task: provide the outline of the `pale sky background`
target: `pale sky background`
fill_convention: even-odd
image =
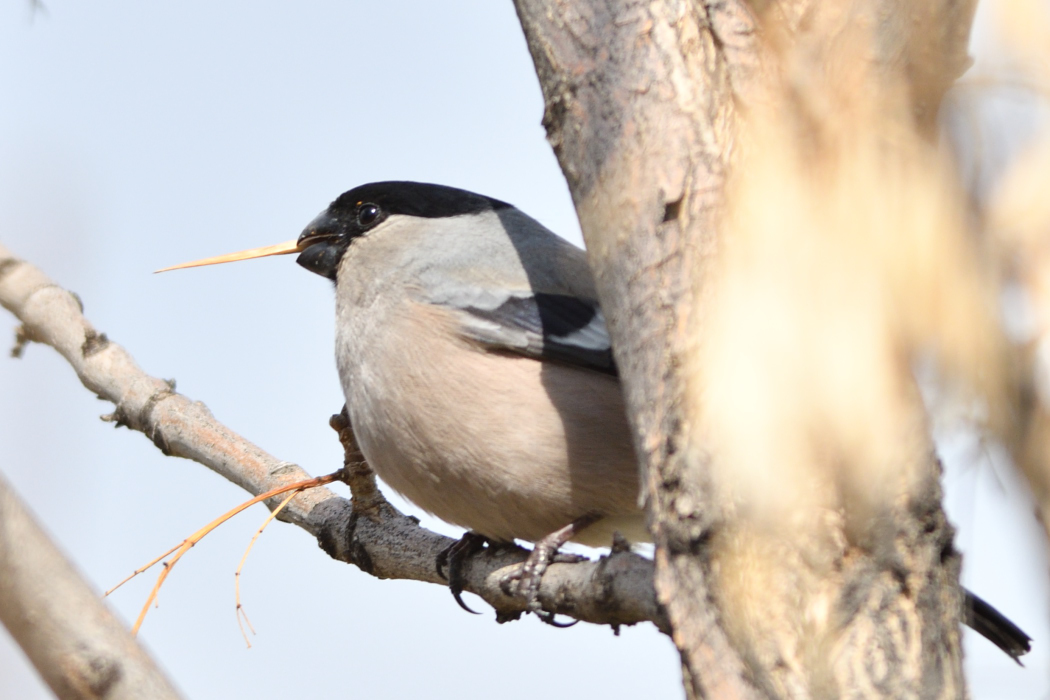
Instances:
[[[383,2],[201,2],[159,3],[46,1],[46,13],[31,14],[28,1],[0,3],[0,241],[82,297],[90,320],[155,376],[177,379],[180,392],[206,403],[220,420],[273,454],[321,475],[339,467],[342,452],[326,420],[343,402],[332,358],[332,294],[329,283],[284,258],[157,276],[149,273],[162,265],[290,239],[340,192],[381,179],[411,179],[456,185],[510,201],[577,243],[578,227],[566,187],[540,125],[543,101],[510,0]],[[491,615],[467,616],[438,585],[378,580],[324,555],[307,534],[287,524],[273,524],[257,544],[242,576],[242,599],[258,633],[247,651],[234,618],[233,571],[266,510],[259,505],[198,544],[173,572],[140,638],[187,698],[365,697],[503,698],[682,697],[677,656],[669,640],[647,626],[622,631],[586,625],[558,631],[532,619],[500,626]],[[0,468],[93,585],[103,590],[245,497],[243,492],[194,462],[163,457],[145,437],[98,421],[112,407],[85,391],[54,350],[30,345],[21,361],[5,357],[16,323],[0,311]],[[967,633],[967,668],[976,698],[1050,698],[1050,619],[1045,551],[1020,484],[1002,459],[960,434],[942,442],[949,506],[965,554],[964,582],[1036,637],[1024,670],[972,633]],[[51,697],[15,645],[0,630],[0,700]],[[110,600],[122,619],[133,621],[153,582],[148,574]],[[1026,102],[1014,99],[1004,110],[1025,110]]]

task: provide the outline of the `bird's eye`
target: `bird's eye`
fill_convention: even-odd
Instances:
[[[358,208],[357,219],[358,223],[363,227],[371,226],[379,217],[379,209],[375,204],[367,203],[362,205]]]

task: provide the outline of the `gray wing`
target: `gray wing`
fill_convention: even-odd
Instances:
[[[472,299],[444,305],[455,310],[463,336],[492,350],[514,353],[544,361],[554,361],[598,371],[613,376],[619,376],[612,355],[609,337],[604,318],[597,302],[571,295],[524,292],[500,296],[481,294]]]

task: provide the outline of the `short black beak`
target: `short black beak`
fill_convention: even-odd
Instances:
[[[338,220],[325,211],[315,218],[304,230],[297,241],[301,252],[296,262],[306,269],[334,281],[339,264],[350,242],[350,237]]]

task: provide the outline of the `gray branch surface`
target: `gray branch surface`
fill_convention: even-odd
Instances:
[[[111,700],[174,699],[181,697],[145,652],[42,530],[5,480],[0,478],[0,619],[54,693],[63,700],[103,698]]]
[[[29,340],[53,346],[71,365],[86,388],[116,405],[112,415],[103,417],[146,434],[165,454],[193,459],[255,495],[310,477],[300,466],[275,458],[218,422],[205,405],[178,394],[170,383],[148,375],[139,368],[128,352],[89,325],[77,297],[54,283],[36,267],[15,257],[0,244],[0,304],[21,321],[16,349]],[[326,552],[379,578],[404,579],[446,584],[435,568],[436,557],[455,541],[420,527],[416,519],[399,513],[380,495],[368,470],[364,469],[349,431],[339,431],[347,452],[347,464],[353,500],[343,499],[324,487],[298,494],[278,516],[312,533]],[[543,578],[538,600],[546,612],[567,615],[583,621],[616,626],[651,621],[666,632],[667,626],[657,605],[652,583],[653,562],[622,550],[595,561],[553,564]],[[488,549],[464,562],[465,590],[478,595],[495,608],[500,622],[517,618],[525,611],[525,600],[505,593],[500,586],[503,577],[523,561],[528,553],[520,549]],[[276,497],[267,503],[273,509],[282,498]]]

